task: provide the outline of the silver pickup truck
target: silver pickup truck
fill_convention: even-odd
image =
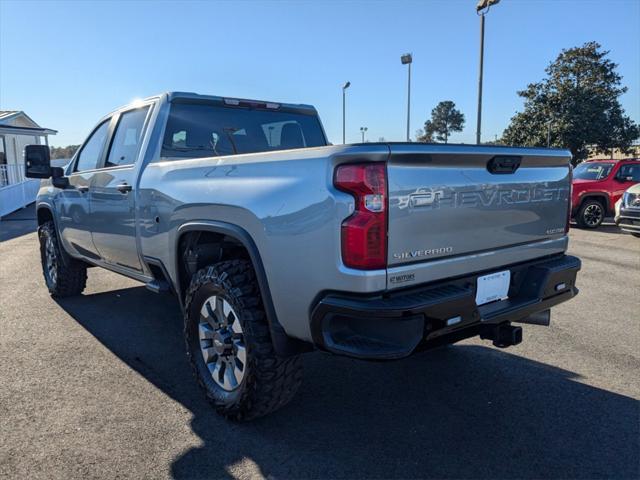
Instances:
[[[364,359],[398,359],[424,349],[478,335],[501,348],[520,343],[523,330],[511,322],[549,325],[549,308],[573,297],[580,260],[567,254],[571,178],[570,153],[564,150],[408,143],[373,143],[331,146],[314,107],[172,92],[129,105],[102,117],[66,168],[51,167],[47,147],[35,145],[25,148],[26,175],[43,179],[36,204],[44,279],[52,297],[79,295],[85,287],[88,267],[99,266],[143,282],[153,292],[172,292],[183,309],[187,354],[199,384],[221,415],[240,420],[262,416],[288,403],[302,382],[301,353],[316,349]]]

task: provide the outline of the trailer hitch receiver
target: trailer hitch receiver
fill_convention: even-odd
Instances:
[[[485,325],[481,330],[480,335],[481,339],[492,340],[495,347],[504,348],[511,346],[516,345],[522,342],[522,328],[513,326],[509,322],[496,325]]]

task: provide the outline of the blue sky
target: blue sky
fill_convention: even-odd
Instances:
[[[437,102],[452,99],[467,117],[464,131],[451,137],[456,143],[475,141],[479,22],[474,10],[476,0],[344,2],[334,1],[210,2],[22,1],[0,0],[0,109],[23,109],[40,124],[60,131],[51,141],[54,146],[80,143],[100,116],[130,100],[164,91],[175,90],[316,105],[332,143],[341,141],[341,84],[348,79],[347,141],[360,141],[360,126],[368,126],[368,139],[404,140],[406,125],[406,67],[400,64],[400,53],[413,52],[411,135],[422,125]],[[563,49],[594,40],[600,42],[617,64],[630,91],[621,98],[624,108],[636,122],[640,122],[640,0],[504,0],[488,14],[486,27],[483,126],[483,140],[499,135],[522,104],[515,91],[543,77],[545,67]]]

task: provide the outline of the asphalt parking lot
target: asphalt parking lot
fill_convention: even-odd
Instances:
[[[214,413],[197,390],[184,355],[179,309],[172,297],[155,295],[135,282],[103,270],[90,269],[87,289],[82,297],[53,301],[49,296],[42,280],[32,211],[27,209],[0,221],[0,478],[85,478],[108,477],[147,478],[441,478],[640,478],[640,240],[607,225],[596,231],[571,230],[571,252],[583,259],[579,297],[554,309],[551,327],[524,326],[524,343],[503,351],[475,339],[392,363],[368,363],[316,353],[305,356],[305,380],[299,396],[287,408],[251,424],[229,424]]]

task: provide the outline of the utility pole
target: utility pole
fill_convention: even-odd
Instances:
[[[350,87],[350,81],[348,81],[343,85],[342,90],[342,101],[343,113],[342,111],[343,117],[343,126],[342,124],[343,130],[342,134],[343,133],[342,137],[343,143],[344,144],[347,142],[345,141],[346,135],[346,89]]]
[[[408,77],[407,100],[407,114],[406,137],[406,141],[410,143],[410,109],[411,87],[411,75],[412,53],[406,53],[401,56],[401,64],[408,64]]]
[[[491,6],[497,4],[501,0],[479,0],[479,1],[476,7],[476,12],[480,18],[480,44],[479,67],[478,92],[477,120],[476,139],[476,144],[481,144],[481,128],[482,106],[483,73],[484,47],[485,16],[488,12]]]

